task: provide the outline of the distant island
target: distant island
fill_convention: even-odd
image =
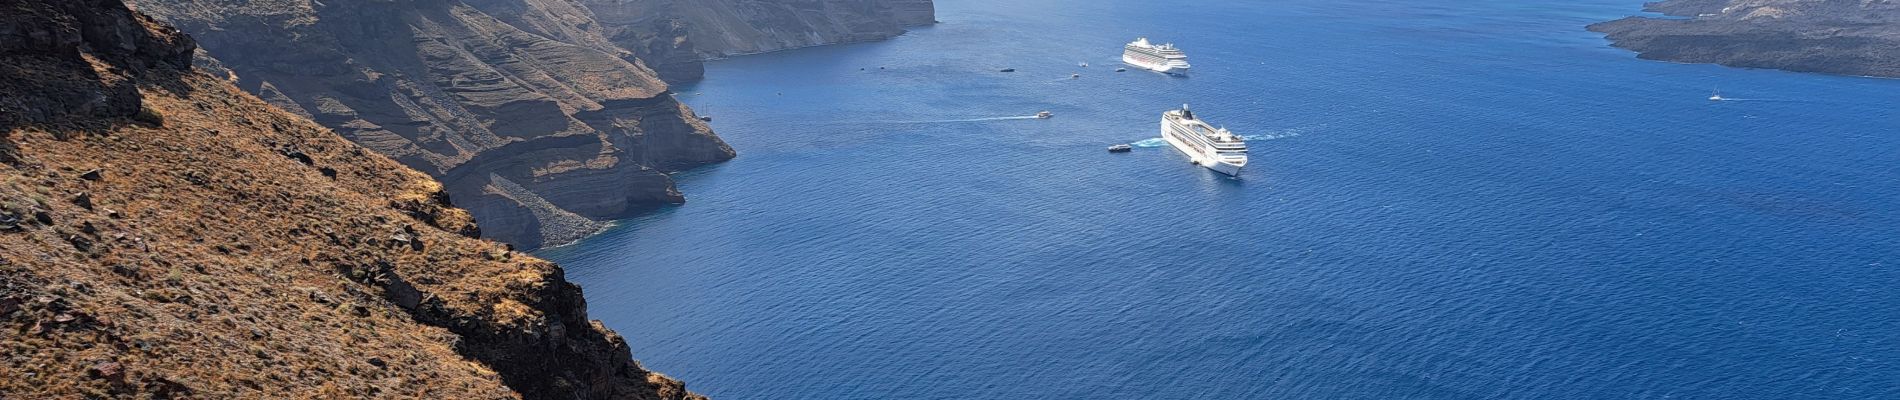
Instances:
[[[1900,77],[1900,3],[1881,1],[1787,0],[1669,0],[1647,4],[1645,9],[1674,17],[1633,17],[1590,25],[1589,30],[1606,34],[1615,46],[1636,51],[1642,59],[1692,63],[1712,63],[1735,67],[1762,68],[1859,76]]]

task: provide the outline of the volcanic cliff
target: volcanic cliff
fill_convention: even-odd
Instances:
[[[713,1],[609,0],[140,0],[137,6],[195,36],[207,51],[199,53],[198,64],[226,74],[239,86],[280,107],[315,120],[354,141],[437,178],[486,228],[486,237],[528,248],[568,242],[598,231],[608,221],[684,200],[667,173],[733,158],[734,154],[693,112],[673,99],[666,83],[699,80],[706,58],[835,43],[881,39],[904,33],[903,26],[935,22],[931,0],[717,0]]]
[[[137,7],[192,34],[208,52],[203,65],[227,69],[238,86],[284,109],[309,118],[362,145],[441,180],[449,192],[482,223],[489,238],[529,248],[575,240],[598,230],[608,221],[683,199],[666,173],[731,158],[735,153],[687,108],[675,101],[654,73],[600,35],[588,9],[564,0],[141,0]]]
[[[700,79],[704,74],[703,60],[821,45],[887,39],[905,33],[904,27],[935,24],[934,3],[930,0],[579,0],[595,12],[609,39],[632,52],[669,82],[688,82]]]
[[[588,318],[579,287],[565,281],[560,267],[474,236],[479,230],[434,179],[351,142],[300,115],[275,108],[222,78],[191,70],[192,40],[111,0],[0,0],[0,349],[0,398],[367,398],[692,399],[679,382],[645,370],[632,359],[624,339]],[[437,90],[404,79],[377,78],[336,90],[356,97],[316,102],[305,113],[338,119],[376,90]],[[269,69],[315,69],[343,84],[368,71],[336,63],[295,64],[298,59],[271,59]],[[650,103],[651,82],[638,82],[618,93],[601,89],[586,94]],[[412,162],[463,153],[423,151],[440,143],[413,141]],[[559,107],[568,103],[547,100],[491,104],[501,107]],[[419,36],[414,41],[357,45],[438,48]],[[573,51],[524,39],[530,53]],[[570,166],[612,172],[619,164]],[[425,108],[365,109],[357,112],[400,112]],[[508,91],[507,85],[456,86]],[[361,119],[358,140],[374,130]],[[597,133],[558,135],[598,140]],[[492,176],[518,177],[496,167]],[[614,71],[619,64],[587,64]],[[625,79],[605,73],[588,79]],[[319,83],[283,80],[285,86]],[[518,32],[488,38],[522,38]]]
[[[1588,29],[1603,33],[1617,46],[1638,52],[1640,58],[1695,63],[1715,63],[1729,66],[1867,76],[1900,77],[1900,3],[1884,0],[1671,0],[1647,4],[1648,11],[1667,14],[1676,18],[1634,17],[1592,25]]]

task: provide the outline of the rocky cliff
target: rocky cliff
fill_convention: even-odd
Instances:
[[[821,45],[886,39],[905,33],[904,27],[935,23],[934,3],[930,0],[580,0],[593,10],[610,40],[632,52],[669,82],[689,82],[703,77],[703,61],[707,59]]]
[[[479,230],[435,180],[347,140],[302,116],[277,109],[223,79],[189,70],[193,41],[111,0],[0,0],[0,349],[0,399],[191,398],[693,399],[679,382],[645,370],[631,358],[624,340],[587,317],[580,289],[564,280],[560,267],[473,237]],[[338,119],[351,109],[363,113],[437,109],[354,107],[372,94],[443,89],[405,80],[371,78],[336,92],[352,98],[313,102],[303,113]],[[280,55],[267,65],[273,70],[313,69],[337,83],[366,69],[328,70],[339,65]],[[411,160],[480,156],[432,149],[458,148],[398,135],[385,140],[414,144]],[[413,46],[455,53],[420,37],[413,41],[350,46]],[[505,107],[557,107],[568,104],[543,100]],[[445,95],[383,98],[387,101],[444,99]],[[268,26],[295,17],[281,15],[253,21]],[[375,131],[359,118],[358,140]],[[673,114],[670,103],[642,110]],[[650,95],[650,82],[626,90]],[[591,132],[556,137],[600,138]],[[510,89],[493,84],[457,88]],[[422,123],[399,133],[433,129]],[[509,146],[536,142],[504,139]],[[542,46],[531,51],[570,51]]]
[[[735,154],[685,107],[671,98],[666,85],[628,53],[605,38],[589,9],[569,0],[140,0],[137,7],[192,34],[208,53],[201,65],[228,70],[237,86],[332,129],[355,142],[442,180],[448,191],[485,226],[486,237],[528,248],[574,240],[597,231],[607,221],[684,199],[666,173],[731,158]]]
[[[1882,0],[1672,0],[1648,4],[1648,10],[1678,17],[1674,18],[1635,17],[1592,25],[1591,30],[1603,33],[1617,46],[1638,52],[1641,58],[1694,63],[1713,63],[1731,66],[1866,76],[1900,77],[1900,3]]]

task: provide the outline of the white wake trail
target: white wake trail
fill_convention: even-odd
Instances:
[[[901,124],[926,124],[949,123],[993,122],[998,121],[1027,120],[1038,119],[1037,116],[1032,115],[1028,116],[993,117],[985,118],[958,119],[938,120],[908,121],[884,121],[884,123]]]
[[[1251,142],[1272,140],[1289,138],[1301,136],[1300,132],[1288,131],[1283,133],[1271,134],[1247,135],[1240,135],[1243,141]],[[1128,143],[1131,147],[1140,148],[1156,148],[1163,147],[1168,145],[1165,139],[1157,137],[1155,138],[1149,138]]]

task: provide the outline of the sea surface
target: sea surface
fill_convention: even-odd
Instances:
[[[1900,81],[1641,61],[1583,27],[1640,12],[1642,0],[1421,0],[1151,1],[945,0],[938,3],[940,23],[888,41],[790,51],[711,62],[705,82],[675,89],[742,154],[730,162],[677,175],[689,203],[638,218],[578,245],[544,251],[585,288],[592,314],[627,337],[637,359],[719,399],[1900,399],[1900,106]],[[1251,137],[1252,163],[1236,180],[1194,166],[1165,145],[1112,155],[1104,147],[1156,138],[1160,113],[1186,103],[1207,120]],[[1196,67],[1188,78],[1115,71],[1122,45],[1140,35],[1181,46]],[[1050,120],[1021,119],[1042,109],[1056,113]],[[1717,86],[1732,101],[1707,100]]]

